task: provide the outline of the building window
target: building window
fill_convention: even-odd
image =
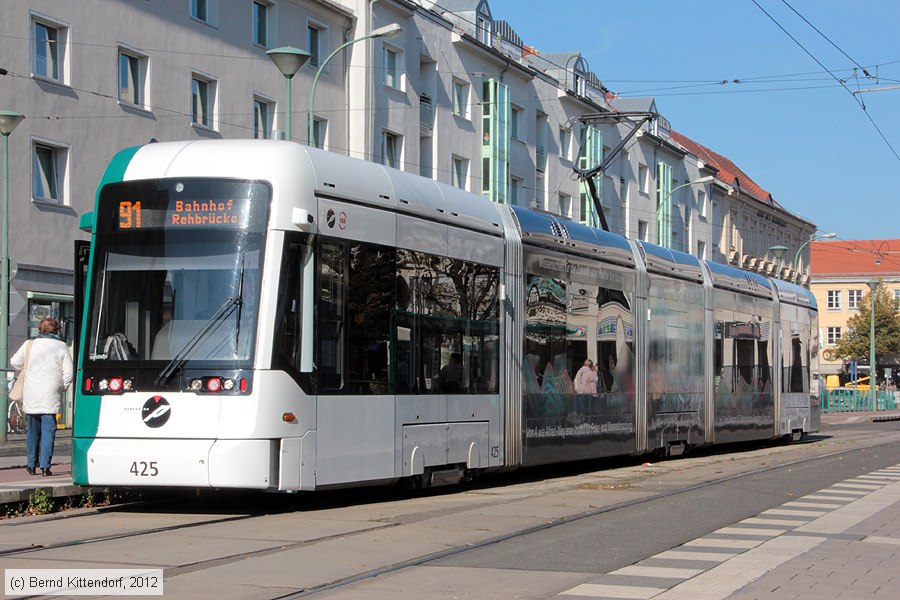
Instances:
[[[567,194],[559,193],[558,199],[559,203],[559,214],[566,218],[571,218],[571,196]]]
[[[848,291],[848,310],[858,310],[863,294],[863,290],[859,289],[852,289]]]
[[[313,119],[313,145],[318,148],[323,149],[325,148],[325,144],[327,129],[327,120],[317,117]]]
[[[384,84],[390,87],[398,89],[402,89],[402,75],[399,67],[401,63],[401,55],[399,51],[387,46],[383,46],[383,53]]]
[[[38,76],[54,80],[60,83],[65,83],[65,66],[67,38],[67,28],[41,21],[34,21],[32,26],[33,42],[33,73]]]
[[[143,106],[147,103],[145,97],[147,66],[147,58],[128,52],[120,50],[119,57],[119,100],[138,106]]]
[[[827,327],[827,333],[826,342],[830,345],[834,345],[838,343],[842,336],[842,328],[838,326],[836,327]]]
[[[827,310],[841,310],[841,290],[827,290]]]
[[[483,44],[490,46],[491,44],[491,23],[490,19],[480,14],[477,18],[477,40]]]
[[[216,25],[217,4],[218,0],[190,0],[190,14],[192,18],[198,21],[214,26]]]
[[[697,241],[697,258],[701,260],[706,260],[706,242],[702,241]]]
[[[390,132],[384,131],[382,135],[382,150],[383,164],[393,168],[400,168],[400,159],[402,147],[402,137],[396,134]]]
[[[324,40],[324,32],[323,28],[310,24],[308,27],[308,50],[311,56],[308,63],[311,67],[319,67],[322,51],[322,43]]]
[[[648,236],[648,222],[639,220],[638,223],[638,239],[642,241],[649,241]]]
[[[468,118],[468,105],[469,85],[462,81],[454,80],[453,85],[452,110],[453,114],[464,118]]]
[[[699,217],[703,218],[707,218],[707,196],[705,190],[698,190],[698,207]]]
[[[649,194],[649,170],[647,166],[640,164],[638,168],[638,179],[639,191],[645,194]]]
[[[268,29],[269,13],[269,6],[266,2],[254,1],[252,4],[252,42],[257,45],[264,47],[268,47],[269,41]]]
[[[518,177],[511,177],[510,182],[510,203],[513,205],[520,205],[520,198],[523,179]]]
[[[512,139],[523,140],[524,134],[520,129],[522,121],[523,109],[511,106],[510,119],[510,130]]]
[[[452,160],[453,166],[452,178],[453,177],[452,186],[465,190],[466,188],[468,172],[468,165],[469,161],[465,158],[454,156]]]
[[[271,104],[267,101],[261,98],[253,98],[253,139],[270,139],[272,132],[272,125],[273,113]]]
[[[571,136],[571,130],[561,127],[559,131],[559,157],[565,159],[569,159],[570,154]]]
[[[53,203],[62,204],[64,200],[62,192],[63,188],[63,180],[66,168],[67,152],[65,148],[51,145],[46,143],[35,143],[33,147],[33,172],[32,195],[34,199]]]
[[[192,124],[212,129],[214,126],[213,116],[215,108],[216,86],[215,81],[196,75],[192,77],[191,97],[192,99],[191,108],[191,112]]]
[[[893,298],[894,304],[896,309],[900,309],[900,289],[894,289],[893,292]]]

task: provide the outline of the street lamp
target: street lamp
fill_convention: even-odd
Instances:
[[[877,412],[876,366],[875,343],[875,311],[876,301],[875,303],[876,289],[879,284],[879,280],[870,280],[865,283],[870,288],[871,302],[870,329],[870,343],[869,360],[870,366],[869,370],[870,382],[870,393],[872,408],[873,412]]]
[[[0,243],[0,364],[2,364],[3,378],[0,382],[0,412],[2,423],[0,430],[0,445],[7,443],[8,395],[8,386],[6,378],[8,366],[9,287],[9,251],[8,247],[9,237],[9,136],[19,123],[24,119],[23,115],[16,112],[5,110],[0,110],[0,132],[3,138],[3,158],[2,235],[2,243]]]
[[[819,235],[820,234],[814,233],[803,243],[798,250],[795,256],[793,269],[794,271],[794,283],[799,283],[799,259],[803,249],[804,248],[813,241],[819,239],[831,239],[836,237],[836,233],[832,232]]]
[[[339,46],[321,63],[314,78],[310,93],[308,125],[308,143],[311,147],[316,145],[314,138],[314,99],[318,81],[329,61],[341,51],[345,48],[357,42],[367,39],[372,39],[381,37],[387,39],[395,37],[402,33],[402,28],[398,23],[393,23],[374,30],[368,34],[355,39],[350,40]]]
[[[770,246],[768,250],[775,256],[777,263],[776,278],[780,278],[782,266],[782,258],[789,248],[785,246],[781,245]]]
[[[291,80],[296,73],[312,56],[309,52],[290,46],[286,46],[268,50],[266,53],[276,66],[285,78],[286,91],[285,92],[285,100],[286,104],[285,117],[286,122],[285,129],[286,138],[289,142],[292,138],[291,92]]]
[[[666,221],[666,229],[668,229],[668,240],[662,240],[662,234],[661,236],[658,222],[657,237],[661,239],[657,240],[658,245],[666,247],[671,246],[671,210],[667,204],[670,204],[673,194],[678,190],[696,184],[702,184],[711,182],[715,180],[715,176],[706,176],[696,180],[686,182],[671,189],[661,200],[665,205],[664,213]]]

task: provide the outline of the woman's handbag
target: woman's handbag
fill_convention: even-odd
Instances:
[[[11,400],[18,401],[22,401],[24,394],[24,390],[25,374],[29,358],[31,347],[33,343],[33,340],[29,340],[26,349],[25,357],[22,368],[16,378],[12,388],[9,392],[8,397]]]

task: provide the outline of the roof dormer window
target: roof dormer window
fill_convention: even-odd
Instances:
[[[478,41],[488,46],[492,46],[492,17],[487,2],[480,2],[477,8],[476,25],[476,36]]]

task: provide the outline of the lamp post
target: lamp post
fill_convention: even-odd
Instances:
[[[702,184],[711,182],[715,180],[715,176],[706,176],[699,179],[691,181],[688,181],[673,188],[663,197],[662,202],[671,203],[671,200],[675,192],[683,188],[696,184]],[[666,247],[671,246],[671,227],[669,222],[668,230],[669,228],[669,240],[666,240]],[[670,209],[666,208],[665,214],[670,215],[666,218],[671,222]],[[663,245],[661,240],[657,240],[658,245]]]
[[[285,100],[286,104],[285,117],[286,124],[285,129],[286,138],[289,142],[292,138],[291,87],[291,81],[296,72],[312,57],[309,52],[290,46],[286,46],[268,50],[266,53],[283,75],[285,79]]]
[[[879,280],[870,280],[865,283],[870,288],[871,302],[870,329],[870,343],[869,360],[870,366],[869,370],[870,380],[870,393],[872,408],[873,412],[877,412],[876,364],[875,343],[875,323],[876,289],[879,284]]]
[[[3,371],[3,378],[0,382],[0,412],[2,423],[0,430],[0,445],[7,444],[8,394],[8,386],[6,377],[8,366],[9,287],[9,136],[25,116],[16,112],[5,110],[0,110],[0,132],[3,138],[3,152],[2,243],[0,243],[0,365]]]
[[[798,250],[795,256],[793,268],[794,272],[794,278],[793,283],[799,283],[799,259],[803,249],[804,248],[813,241],[817,239],[831,239],[837,237],[835,232],[818,235],[820,234],[814,233],[803,243]]]
[[[788,250],[787,246],[779,245],[771,246],[768,250],[775,256],[777,263],[776,278],[780,278],[782,266],[782,259],[784,255]]]
[[[345,48],[357,42],[367,39],[372,39],[382,37],[386,39],[396,37],[402,33],[402,28],[398,23],[393,23],[374,30],[368,34],[346,42],[335,49],[328,56],[320,65],[314,78],[310,93],[309,106],[308,129],[308,144],[311,146],[316,146],[316,140],[314,140],[314,101],[317,85],[320,77],[329,61]]]

